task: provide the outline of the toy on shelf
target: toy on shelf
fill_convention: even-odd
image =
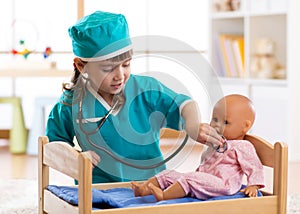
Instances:
[[[286,70],[284,66],[280,64],[276,57],[275,56],[275,48],[276,44],[275,43],[272,39],[268,38],[260,38],[255,41],[255,52],[251,58],[250,65],[250,71],[251,77],[269,79],[269,78],[274,79],[284,79],[286,76]]]
[[[19,51],[15,49],[12,49],[11,53],[14,55],[18,54],[23,55],[24,59],[27,59],[30,53],[32,53],[32,51],[28,50],[25,46],[25,42],[24,40],[20,40],[19,43],[22,48],[23,46],[23,50]]]
[[[51,47],[46,47],[45,52],[44,50],[43,55],[45,59],[49,57],[52,53],[52,51]]]
[[[9,38],[8,44],[10,45],[11,49],[11,53],[14,55],[22,55],[26,60],[30,54],[34,52],[38,44],[39,38],[39,32],[37,27],[34,22],[26,20],[20,19],[14,19],[12,23],[11,24],[11,28],[6,32],[8,33],[7,38]]]
[[[22,55],[24,58],[26,60],[30,54],[42,54],[44,59],[48,58],[52,53],[52,50],[50,46],[46,46],[45,50],[41,50],[40,47],[44,47],[43,46],[39,44],[39,29],[33,21],[24,20],[20,19],[14,19],[11,25],[11,29],[6,33],[8,33],[7,38],[9,38],[9,42],[8,40],[7,43],[11,47],[10,52],[14,55]]]
[[[240,10],[241,1],[239,0],[213,0],[213,4],[215,11],[219,12],[234,11]]]
[[[11,53],[14,55],[18,55],[16,54],[23,55],[24,59],[27,59],[30,54],[33,53],[37,53],[39,52],[35,52],[28,50],[25,46],[25,41],[23,40],[21,40],[19,41],[20,45],[24,46],[23,50],[17,51],[19,50],[13,49],[12,48]],[[42,52],[44,59],[45,59],[49,57],[52,53],[52,51],[51,47],[46,47],[43,53]]]

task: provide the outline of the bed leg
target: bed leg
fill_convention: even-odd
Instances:
[[[92,164],[89,158],[83,153],[81,153],[78,158],[79,158],[79,171],[78,188],[79,188],[78,192],[78,196],[79,214],[90,214],[92,211]]]
[[[45,144],[49,143],[49,141],[47,137],[45,136],[41,136],[43,137],[39,137],[38,142],[38,164],[39,162],[38,169],[38,187],[39,185],[38,192],[39,200],[38,203],[38,213],[41,214],[46,213],[44,210],[44,190],[49,184],[49,167],[43,164],[43,149]]]
[[[273,193],[278,196],[278,214],[286,214],[287,204],[287,183],[288,163],[288,148],[286,144],[277,142],[279,143],[275,143],[274,147],[275,151],[275,159],[274,176]]]

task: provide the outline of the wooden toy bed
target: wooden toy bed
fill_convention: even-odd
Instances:
[[[119,208],[99,210],[92,210],[92,188],[99,189],[109,189],[119,187],[130,187],[130,183],[92,184],[92,166],[88,158],[85,153],[79,153],[68,144],[56,142],[48,143],[48,137],[39,137],[39,213],[53,213],[57,214],[62,213],[68,214],[75,213],[85,214],[96,213],[114,213],[118,214],[127,213],[137,214],[170,213],[175,214],[190,213],[209,213],[248,214],[269,213],[286,214],[287,189],[288,148],[285,143],[278,142],[273,145],[262,139],[253,135],[248,135],[244,138],[248,140],[255,146],[258,155],[264,166],[273,168],[273,192],[262,191],[263,196],[254,198],[244,198],[225,200],[209,201],[177,204],[128,208]],[[57,170],[73,178],[78,180],[78,206],[71,205],[46,189],[49,184],[49,167]]]

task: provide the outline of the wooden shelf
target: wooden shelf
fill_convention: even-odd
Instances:
[[[240,11],[236,12],[214,12],[211,17],[213,19],[225,19],[238,18],[242,18],[246,15],[242,12],[238,12]]]

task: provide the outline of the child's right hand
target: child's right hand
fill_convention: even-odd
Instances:
[[[90,150],[88,151],[83,152],[88,156],[88,157],[92,163],[93,167],[97,166],[98,164],[101,160],[100,156],[95,152]]]
[[[198,134],[198,136],[197,141],[202,143],[205,144],[211,144],[217,146],[215,147],[222,146],[225,141],[222,137],[222,136],[217,133],[217,132],[213,127],[206,123],[201,123],[199,127]]]

